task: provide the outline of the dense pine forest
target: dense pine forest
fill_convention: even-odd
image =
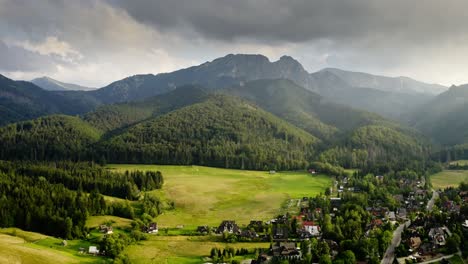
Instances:
[[[101,166],[91,163],[60,162],[56,163],[6,162],[1,161],[0,166],[0,227],[16,227],[68,239],[84,237],[87,231],[85,224],[88,216],[97,215],[114,215],[132,219],[136,217],[135,209],[126,201],[107,201],[102,194],[133,200],[142,198],[142,212],[155,216],[160,212],[159,201],[140,194],[142,190],[151,190],[163,188],[163,175],[159,172],[144,172],[138,171],[121,173],[111,172]]]

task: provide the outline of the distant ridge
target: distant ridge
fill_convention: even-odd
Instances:
[[[87,91],[94,90],[97,88],[92,88],[78,85],[74,84],[61,82],[56,80],[49,77],[43,76],[45,77],[42,77],[31,80],[31,82],[44,89],[44,90],[53,91]]]

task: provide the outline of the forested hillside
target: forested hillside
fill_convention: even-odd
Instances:
[[[268,111],[307,131],[323,140],[331,140],[336,137],[341,133],[365,125],[383,122],[388,122],[378,115],[363,111],[356,110],[345,106],[332,103],[316,93],[307,90],[297,85],[289,80],[279,79],[277,80],[261,80],[248,82],[242,85],[231,88],[225,90],[226,93],[242,97],[253,102]]]
[[[293,169],[304,168],[315,153],[314,145],[319,142],[315,137],[260,109],[239,99],[220,95],[212,95],[205,101],[138,124],[130,128],[123,133],[102,143],[100,149],[104,152],[107,161],[122,163],[196,164],[230,168],[261,169]]]
[[[185,85],[165,94],[149,98],[143,101],[137,102],[123,103],[103,106],[92,112],[85,115],[84,119],[92,125],[104,131],[110,131],[140,122],[145,119],[167,113],[176,109],[202,101],[209,95],[202,87],[191,85]]]
[[[350,168],[359,168],[365,171],[381,172],[382,173],[391,170],[401,170],[408,168],[418,171],[423,171],[431,150],[430,145],[422,136],[413,131],[402,128],[396,127],[376,125],[370,125],[359,128],[351,133],[336,146],[322,153],[319,158],[321,161]]]

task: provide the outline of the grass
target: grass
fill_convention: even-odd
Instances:
[[[215,242],[209,241],[210,238],[205,236],[199,237],[175,236],[151,236],[149,240],[143,242],[139,245],[129,246],[126,251],[129,256],[132,263],[140,264],[153,263],[178,263],[182,264],[203,263],[203,256],[209,256],[211,249],[215,247],[223,249],[229,246],[235,249],[245,248],[249,249],[258,248],[269,248],[270,244],[268,243],[238,243],[228,244],[220,242]]]
[[[65,247],[60,244],[62,240],[36,233],[23,231],[19,229],[7,228],[3,229],[0,229],[0,263],[10,264],[11,263],[34,264],[63,263],[82,263],[89,264],[106,263],[107,259],[85,255],[79,255],[78,252],[79,247],[84,247],[86,242],[79,240],[73,240],[67,241],[69,244]]]
[[[89,216],[86,223],[86,226],[90,228],[95,228],[102,224],[111,223],[112,228],[113,227],[126,228],[130,228],[132,220],[130,219],[113,216],[106,215],[104,216]]]
[[[431,182],[434,189],[443,189],[449,187],[457,187],[461,182],[466,181],[468,182],[468,171],[466,170],[445,170],[443,171],[438,173],[431,176]]]
[[[468,165],[468,160],[458,160],[450,162],[450,165],[457,165],[457,164],[461,166],[463,166]]]
[[[240,224],[247,224],[251,220],[268,220],[277,215],[291,209],[296,210],[297,202],[289,199],[297,199],[305,196],[310,197],[324,191],[326,187],[331,186],[331,178],[325,175],[312,175],[305,172],[278,172],[274,174],[267,172],[212,168],[199,166],[170,166],[148,165],[109,165],[108,167],[119,171],[132,170],[157,170],[162,171],[165,183],[163,189],[150,192],[163,200],[175,202],[175,209],[166,211],[156,219],[161,227],[175,227],[182,224],[186,228],[194,228],[199,225],[206,225],[217,226],[222,220],[229,219],[235,220]]]

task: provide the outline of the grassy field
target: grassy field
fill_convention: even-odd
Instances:
[[[461,182],[465,181],[468,182],[468,171],[464,170],[445,170],[441,172],[431,176],[431,182],[433,186],[434,189],[441,189],[449,187],[453,187],[458,186]]]
[[[203,256],[207,256],[210,254],[210,250],[215,247],[223,249],[228,246],[235,249],[242,248],[252,249],[255,248],[269,248],[270,244],[268,243],[240,243],[228,244],[220,242],[216,242],[208,241],[209,237],[166,236],[152,236],[149,240],[143,242],[138,245],[131,246],[125,251],[129,256],[132,263],[138,264],[155,263],[182,264],[203,263]]]
[[[84,246],[82,241],[68,241],[67,247],[62,247],[60,239],[50,237],[36,233],[23,231],[19,229],[7,228],[5,229],[0,229],[0,263],[11,264],[21,263],[24,264],[38,264],[61,263],[83,263],[87,264],[108,263],[105,259],[99,257],[95,257],[84,255],[78,255],[78,248]]]
[[[305,172],[279,172],[272,174],[266,172],[211,168],[198,166],[164,166],[142,165],[109,165],[110,168],[122,171],[127,170],[157,170],[162,171],[165,183],[162,190],[152,191],[151,193],[158,196],[167,201],[173,201],[176,209],[165,212],[156,219],[161,227],[173,227],[184,224],[184,228],[194,228],[199,225],[218,225],[222,219],[232,219],[241,224],[246,224],[252,219],[268,220],[280,213],[290,209],[296,210],[297,202],[290,199],[314,196],[320,192],[324,192],[325,188],[331,185],[331,178],[325,175],[312,175]]]
[[[468,160],[458,160],[450,162],[450,165],[454,165],[459,164],[457,165],[463,166],[468,165]]]
[[[86,223],[86,226],[90,228],[95,228],[100,226],[98,225],[109,223],[113,227],[126,228],[130,228],[132,220],[130,219],[113,216],[106,215],[104,216],[89,216]]]

